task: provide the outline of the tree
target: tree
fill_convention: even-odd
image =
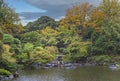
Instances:
[[[119,32],[120,26],[119,25],[120,19],[119,21],[120,17],[120,2],[117,0],[103,0],[102,4],[99,6],[99,8],[105,15],[104,19],[103,22],[104,20],[102,28],[104,32],[105,33],[109,35],[110,33],[113,34],[117,34],[115,35],[120,36],[120,30]]]
[[[24,63],[26,65],[31,65],[32,64],[42,62],[40,63],[45,63],[53,61],[55,58],[55,56],[57,52],[56,49],[57,51],[56,47],[51,46],[53,47],[48,47],[44,48],[40,46],[34,47],[33,49],[33,44],[27,43],[26,45],[25,43],[24,49],[24,53],[19,55],[18,57],[20,62]]]
[[[118,49],[118,47],[116,47],[116,45],[113,44],[117,43],[119,44],[119,41],[118,41],[120,38],[120,23],[119,25],[120,21],[120,2],[117,0],[103,0],[103,1],[99,8],[100,8],[101,11],[105,14],[104,21],[102,25],[103,32],[106,36],[106,39],[109,47],[108,48],[109,51],[107,52],[111,51],[110,50],[115,52],[115,49]],[[112,47],[109,45],[114,45]],[[110,44],[111,42],[112,44]]]
[[[75,41],[71,42],[72,43],[68,45],[67,48],[68,54],[72,55],[71,56],[70,60],[71,59],[73,61],[78,61],[82,59],[80,58],[84,58],[82,57],[87,58],[89,56],[88,51],[88,47],[90,44],[90,42],[85,42],[74,40]],[[79,38],[78,40],[80,40]]]
[[[24,46],[24,52],[29,53],[33,50],[34,45],[30,43],[26,43]],[[28,54],[28,56],[29,56],[29,55]]]
[[[105,15],[102,11],[97,8],[95,9],[94,9],[92,13],[90,15],[90,21],[92,25],[91,29],[92,28],[95,32],[102,32],[103,30],[102,29],[102,25],[104,21],[103,21],[105,17]]]
[[[62,25],[68,28],[68,29],[72,29],[75,28],[80,36],[82,36],[82,39],[84,39],[84,35],[87,29],[87,28],[91,27],[90,19],[90,15],[92,12],[94,8],[93,6],[88,3],[84,3],[80,5],[75,5],[71,8],[67,9],[65,18],[61,20],[61,25]]]
[[[14,53],[10,52],[11,48],[9,45],[5,44],[3,45],[4,51],[2,54],[2,58],[0,60],[1,65],[0,66],[2,68],[4,68],[8,70],[13,70],[17,69],[16,59],[13,57]]]
[[[1,60],[1,56],[3,51],[3,45],[2,41],[3,37],[3,31],[1,26],[0,27],[0,58]],[[0,0],[0,16],[2,16],[1,9],[3,4],[3,0]],[[1,21],[0,24],[1,25]]]
[[[13,34],[13,32],[16,33],[20,31],[21,31],[22,27],[17,26],[19,25],[19,20],[20,20],[17,13],[15,13],[15,11],[9,7],[9,6],[5,4],[3,0],[0,2],[1,3],[0,8],[0,24],[1,28],[4,33],[9,33]],[[20,29],[15,30],[16,27]]]
[[[38,63],[36,62],[47,63],[53,61],[55,58],[55,56],[57,52],[53,51],[55,52],[51,52],[52,50],[50,52],[50,49],[48,50],[47,51],[48,47],[45,48],[41,47],[36,47],[34,50],[33,54],[31,54],[31,63]],[[52,47],[51,46],[51,48],[52,48]]]
[[[42,17],[38,18],[39,19],[33,22],[29,22],[26,26],[30,32],[31,31],[40,30],[46,28],[46,27],[50,27],[54,29],[58,26],[58,22],[51,18],[47,16],[40,16]]]
[[[14,42],[14,37],[13,36],[8,34],[4,34],[3,37],[3,42],[6,44],[13,44]]]
[[[112,19],[115,20],[113,19],[117,20],[118,19],[120,14],[119,15],[120,11],[119,12],[120,8],[120,4],[119,0],[103,0],[100,6],[99,7],[100,10],[105,14],[105,18],[103,19],[107,20],[111,19],[110,20]]]
[[[46,28],[39,31],[41,39],[40,40],[42,45],[43,43],[43,46],[53,46],[57,45],[58,40],[57,42],[57,40],[58,32],[55,30],[49,27],[46,27]]]
[[[40,41],[40,34],[39,33],[35,31],[30,31],[32,32],[27,32],[21,35],[21,39],[22,43],[27,43],[28,42],[36,45],[40,45],[41,44]]]
[[[81,60],[83,58],[87,58],[87,56],[89,56],[88,52],[88,48],[90,44],[90,42],[88,41],[82,41],[81,37],[79,37],[79,36],[75,29],[73,29],[69,30],[69,29],[63,26],[60,27],[56,29],[59,31],[58,39],[57,37],[58,41],[58,42],[57,46],[59,50],[60,53],[64,55],[65,55],[65,60],[75,61],[73,62]]]
[[[111,55],[120,54],[118,53],[119,49],[119,45],[118,44],[120,43],[119,39],[120,40],[120,16],[119,18],[120,14],[120,2],[117,0],[103,0],[101,4],[100,5],[99,7],[98,5],[97,11],[95,10],[96,13],[91,14],[94,16],[91,17],[95,23],[97,27],[99,27],[100,30],[102,30],[98,33],[96,38],[95,39],[93,38],[94,41],[92,41],[93,43],[92,47],[93,51],[93,53],[97,55],[97,54],[99,55],[104,54]],[[98,17],[95,17],[96,16]]]
[[[4,34],[3,37],[3,44],[6,44],[10,46],[11,48],[11,50],[10,51],[16,54],[20,54],[22,51],[21,41],[18,39],[9,34]]]

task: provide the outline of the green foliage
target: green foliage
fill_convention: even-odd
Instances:
[[[3,2],[3,0],[0,0],[0,8],[2,6]]]
[[[33,50],[34,45],[31,43],[27,43],[25,44],[23,49],[26,54],[27,52],[27,59],[29,60],[30,59],[30,55]]]
[[[106,43],[107,43],[105,35],[99,35],[98,38],[97,37],[92,45],[92,48],[93,54],[96,54],[94,55],[99,54],[104,54],[106,50]]]
[[[92,54],[95,55],[103,54],[112,55],[116,55],[120,53],[118,53],[119,49],[119,45],[120,41],[119,42],[120,36],[120,16],[119,18],[120,12],[120,2],[117,0],[103,0],[103,1],[99,7],[98,5],[98,11],[99,11],[104,14],[104,17],[99,21],[102,23],[99,23],[99,27],[100,25],[102,30],[101,33],[97,34],[98,35],[93,35],[92,38],[93,39],[92,42],[93,42],[92,47]]]
[[[18,55],[17,54],[17,59],[20,64],[24,64],[27,63],[28,59],[29,61],[27,53],[23,53]]]
[[[103,21],[104,21],[102,25],[103,33],[105,36],[107,49],[106,49],[108,54],[114,54],[112,53],[117,54],[117,50],[119,49],[119,45],[117,48],[117,44],[119,44],[119,41],[118,41],[120,38],[120,23],[119,25],[120,21],[120,16],[119,18],[120,14],[120,10],[119,12],[120,8],[120,2],[117,0],[103,0],[103,2],[100,6],[100,10],[105,14],[105,17]]]
[[[9,45],[3,45],[4,51],[2,55],[2,59],[10,63],[16,63],[16,59],[14,58],[13,57],[13,53],[10,52],[10,48],[11,49]]]
[[[67,28],[63,26],[60,26],[57,30],[59,31],[58,40],[63,41],[64,41],[65,44],[68,44],[72,42],[72,40],[77,40],[78,34],[74,28],[70,30]]]
[[[51,51],[43,48],[41,47],[36,47],[33,53],[34,54],[31,54],[30,58],[31,56],[31,61],[34,62],[38,62],[45,63],[53,61],[55,57],[56,52]],[[53,50],[54,50],[54,49],[53,48]]]
[[[71,8],[67,9],[66,15],[65,18],[57,22],[53,19],[49,17],[45,16],[40,17],[39,19],[33,22],[28,23],[26,27],[23,28],[27,30],[21,33],[21,35],[17,33],[20,33],[22,29],[22,25],[18,23],[19,19],[17,14],[3,2],[0,3],[0,67],[3,68],[10,70],[18,68],[18,64],[23,65],[30,65],[33,63],[41,62],[42,63],[46,63],[55,60],[56,55],[62,54],[65,55],[63,59],[64,61],[71,62],[71,61],[78,62],[84,59],[90,58],[91,61],[97,63],[104,63],[119,61],[120,45],[120,2],[117,1],[119,0],[103,0],[103,2],[96,8],[91,5],[87,3],[84,3],[80,5],[75,5]]]
[[[15,54],[19,54],[22,53],[22,48],[21,41],[19,39],[15,38],[14,40],[14,44],[11,44],[11,51],[15,53]]]
[[[57,45],[58,41],[57,40],[58,32],[55,30],[51,28],[47,27],[45,29],[41,30],[40,31],[40,35],[41,39],[40,40],[42,45],[43,43],[43,46],[53,46]]]
[[[57,52],[55,48],[56,47],[48,47],[44,48],[39,46],[40,47],[35,47],[34,50],[33,48],[31,53],[29,49],[29,53],[28,53],[24,53],[18,56],[20,62],[25,64],[28,65],[32,64],[33,63],[39,63],[37,62],[45,63],[53,61]],[[28,59],[28,54],[29,54],[29,58]],[[28,47],[29,47],[29,46],[28,45]]]
[[[102,0],[102,2],[100,6],[99,7],[102,12],[104,12],[105,16],[105,20],[109,20],[108,21],[112,19],[118,19],[120,14],[118,13],[120,13],[119,8],[120,10],[120,4],[119,0]]]
[[[31,59],[31,54],[33,54],[34,49],[34,45],[31,43],[26,43],[25,45],[24,43],[23,52],[24,53],[19,54],[16,56],[18,61],[20,64],[29,65],[29,63]]]
[[[107,55],[98,55],[100,56],[95,56],[91,57],[91,59],[93,62],[105,64],[103,63],[109,63],[111,59],[111,57]]]
[[[32,43],[36,45],[39,45],[40,39],[40,34],[38,32],[34,31],[30,32],[28,32],[24,33],[21,37],[22,43],[28,43],[26,42]]]
[[[0,69],[0,75],[4,75],[8,76],[12,73],[10,72],[9,71],[4,69]]]
[[[69,45],[71,46],[68,46],[69,53],[71,54],[71,60],[75,60],[73,61],[77,60],[75,61],[82,59],[80,58],[89,56],[88,51],[89,42],[81,42],[77,43],[73,43]]]
[[[1,56],[1,61],[0,59],[1,64],[0,67],[4,67],[6,69],[11,70],[9,71],[14,70],[17,68],[16,58],[13,57],[14,54],[10,52],[11,47],[8,45],[3,44],[5,45],[3,45],[4,51]]]
[[[109,61],[112,61],[110,62],[117,63],[115,62],[120,63],[120,59],[119,61],[120,57],[119,55],[112,55],[111,58],[113,58]]]
[[[63,62],[71,62],[74,61],[70,59],[72,58],[71,54],[65,54],[67,55],[63,56]]]
[[[14,42],[14,37],[12,35],[8,34],[4,34],[3,37],[3,42],[6,44],[13,44]]]
[[[0,40],[4,39],[3,38],[3,31],[1,27],[0,28]]]
[[[3,43],[6,44],[10,45],[11,47],[11,51],[16,53],[18,53],[16,54],[21,53],[22,49],[21,42],[19,39],[13,37],[12,35],[8,34],[4,34],[3,37]]]
[[[23,50],[24,48],[24,52],[27,52],[25,53],[30,52],[33,50],[34,45],[31,43],[27,43],[25,44]]]
[[[1,56],[4,50],[3,47],[3,43],[0,39],[0,58],[1,60]]]
[[[62,26],[58,28],[59,33],[58,38],[58,40],[60,40],[58,45],[59,49],[60,52],[66,56],[66,59],[64,59],[69,61],[70,60],[74,61],[82,59],[80,58],[82,57],[87,57],[89,55],[88,52],[88,47],[90,44],[90,42],[88,41],[82,41],[82,39],[78,34],[74,28],[70,30],[67,28],[63,26]],[[68,55],[68,59],[67,57]]]
[[[21,25],[17,22],[19,22],[19,18],[17,13],[15,13],[15,11],[8,6],[8,5],[3,2],[5,1],[2,1],[0,8],[0,26],[2,27],[0,27],[4,33],[9,33],[13,34],[14,33],[18,33],[22,30],[22,26],[19,26]]]
[[[49,26],[49,27],[54,28],[56,28],[58,26],[58,22],[57,22],[53,19],[47,16],[41,16],[39,19],[33,22],[28,23],[26,27],[27,27],[29,31],[31,31],[35,30],[33,31],[43,29]]]

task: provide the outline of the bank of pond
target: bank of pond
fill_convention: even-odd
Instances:
[[[34,69],[41,68],[51,68],[55,67],[62,68],[68,68],[66,67],[72,68],[84,66],[105,66],[111,69],[120,69],[120,64],[116,63],[111,63],[106,65],[102,64],[92,63],[72,63],[64,62],[63,64],[51,63],[41,64],[43,63],[35,63],[29,66],[29,68],[36,68]]]
[[[0,69],[0,81],[9,80],[11,80],[18,77],[19,75],[18,71],[17,70],[13,72],[11,72],[7,70],[3,69]]]
[[[95,71],[93,69],[97,67],[98,68],[99,67],[98,71],[99,70],[100,70],[104,68],[107,70],[110,69],[108,70],[114,71],[120,71],[119,68],[120,70],[120,68],[119,64],[117,64],[113,63],[108,66],[102,66],[98,64],[93,64],[85,63],[79,64],[81,63],[67,63],[67,62],[63,64],[59,64],[59,65],[55,63],[49,63],[43,64],[39,63],[35,63],[27,67],[22,70],[20,69],[13,72],[10,72],[4,69],[0,69],[0,81],[15,81],[13,80],[18,78],[21,77],[22,73],[21,75],[21,72],[24,71],[28,70],[26,71],[30,70],[28,71],[35,70],[33,71],[44,70],[49,70],[47,69],[51,70],[49,69],[55,70],[53,69],[57,70],[55,69],[62,69],[60,70],[64,69],[65,71],[65,69],[69,71],[69,70],[73,70],[73,71],[77,69],[80,69],[84,67],[90,69],[88,70],[92,70]],[[26,81],[30,81],[28,80],[23,80]],[[18,80],[14,80],[16,81]],[[22,81],[21,79],[20,81]]]

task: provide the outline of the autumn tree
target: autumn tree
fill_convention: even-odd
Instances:
[[[19,33],[20,31],[22,31],[22,26],[20,26],[20,22],[19,21],[20,20],[17,13],[15,13],[15,11],[9,7],[7,4],[6,5],[4,1],[1,1],[1,6],[0,6],[0,25],[1,25],[1,27],[4,33],[11,33],[12,35],[13,33]],[[19,26],[20,26],[20,27]]]
[[[90,21],[92,25],[92,27],[91,28],[95,30],[97,32],[102,32],[102,25],[104,21],[103,22],[105,15],[105,14],[97,8],[95,9],[94,9],[92,13],[90,15]]]
[[[78,5],[78,4],[73,6],[72,8],[67,9],[65,18],[61,20],[61,25],[65,25],[64,26],[69,28],[67,29],[71,29],[75,28],[78,32],[78,34],[82,36],[82,39],[84,39],[84,35],[87,29],[87,28],[91,26],[91,23],[89,22],[90,18],[90,14],[91,14],[94,8],[93,6],[88,3],[84,3],[80,5]]]
[[[0,59],[1,63],[0,67],[3,68],[7,69],[8,70],[13,70],[17,68],[16,59],[13,57],[14,55],[15,54],[10,51],[11,49],[11,47],[9,45],[5,44],[3,45],[4,51],[2,55],[2,59]]]
[[[96,8],[98,9],[93,12],[95,13],[92,13],[91,17],[91,21],[92,19],[94,23],[96,28],[98,28],[97,31],[101,30],[99,31],[101,32],[97,33],[96,38],[94,34],[93,38],[93,47],[92,47],[94,54],[98,54],[99,56],[99,52],[101,54],[107,54],[109,55],[120,54],[118,53],[120,49],[119,50],[120,45],[119,47],[120,41],[119,42],[120,38],[120,2],[117,0],[103,0],[101,4]]]
[[[17,45],[18,43],[17,44],[18,40],[19,39],[15,39],[14,41],[14,45],[12,42],[12,46],[8,45],[6,46],[10,47],[9,52],[11,53],[6,52],[5,47],[4,49],[4,44],[5,40],[4,42],[4,36],[2,36],[6,34],[4,33],[13,34],[18,33],[22,30],[22,26],[19,25],[19,21],[18,14],[16,14],[14,10],[9,7],[4,1],[5,0],[0,0],[0,67],[2,68],[9,69],[9,70],[14,68],[14,64],[16,65],[16,63],[11,63],[9,62],[11,61],[15,58],[12,58],[14,54],[12,50],[12,54],[11,51],[12,48],[14,49],[14,50],[19,46]],[[13,37],[10,35],[6,36],[9,38],[9,37]],[[10,42],[12,40],[11,38],[10,41],[9,41],[9,39],[6,41],[8,41]],[[16,47],[16,48],[14,48],[13,47]],[[12,67],[13,67],[13,68],[9,68]]]

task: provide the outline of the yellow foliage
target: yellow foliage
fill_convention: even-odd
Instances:
[[[40,34],[47,36],[46,35],[48,36],[49,35],[57,35],[59,33],[57,31],[49,27],[45,27],[47,28],[40,30]]]
[[[5,51],[9,51],[10,50],[10,46],[6,44],[4,44],[3,47],[5,50]]]
[[[12,54],[8,54],[4,53],[3,55],[2,53],[2,58],[6,60],[8,61],[6,62],[15,63],[16,61],[16,59],[12,57]]]
[[[92,24],[91,22],[93,28],[98,32],[101,32],[102,31],[102,27],[101,26],[105,17],[105,14],[99,10],[97,9],[95,9],[91,15],[90,14],[91,20]]]
[[[30,54],[30,58],[31,62],[43,62],[41,61],[45,62],[52,61],[54,58],[55,54],[53,54],[54,50],[52,49],[53,50],[51,50],[51,48],[47,47],[46,46],[46,50],[45,48],[37,47],[35,51],[34,52]],[[48,51],[47,49],[48,49],[49,49]],[[49,51],[50,49],[51,51],[50,51]],[[54,47],[53,46],[53,48],[54,48]]]
[[[9,45],[5,44],[3,44],[4,52],[10,54],[10,52],[9,52],[11,48]]]
[[[50,54],[57,54],[58,52],[58,48],[54,46],[47,46],[44,48],[50,52]]]
[[[13,55],[13,53],[10,53],[10,51],[11,47],[9,45],[5,44],[3,45],[4,51],[3,55],[2,53],[2,58],[7,61],[11,63],[15,63],[16,61],[16,59],[12,57]]]

